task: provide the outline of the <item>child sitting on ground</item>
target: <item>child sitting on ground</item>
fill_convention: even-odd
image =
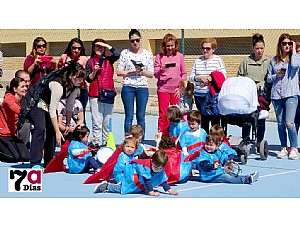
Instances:
[[[135,153],[137,149],[138,145],[138,140],[131,135],[127,135],[125,139],[121,145],[120,146],[122,152],[119,156],[116,164],[113,171],[114,178],[117,183],[120,183],[122,180],[124,176],[125,164],[129,161],[134,159],[135,157]]]
[[[222,159],[218,155],[218,151],[220,148],[221,138],[217,135],[207,135],[206,140],[205,147],[198,157],[196,161],[200,176],[200,181],[204,182],[215,183],[221,183],[244,184],[251,184],[256,181],[259,177],[258,171],[255,172],[249,175],[243,176],[231,174],[231,172],[227,172],[223,167],[222,169],[222,164],[228,160],[228,156]]]
[[[68,172],[72,174],[85,173],[89,172],[89,171],[92,167],[95,172],[96,172],[100,171],[100,164],[92,155],[91,150],[88,146],[88,140],[90,131],[89,130],[86,125],[78,125],[73,132],[73,138],[68,149]]]
[[[157,150],[150,159],[144,159],[134,160],[127,163],[125,167],[124,177],[120,184],[115,184],[104,181],[97,185],[94,190],[94,193],[98,193],[109,192],[125,194],[134,193],[145,192],[151,196],[158,196],[161,194],[157,191],[154,191],[154,187],[160,185],[167,191],[172,195],[178,195],[177,191],[171,189],[171,188],[167,182],[168,179],[164,171],[164,167],[165,167],[168,161],[168,155],[162,150]]]
[[[222,127],[216,124],[212,126],[209,132],[210,135],[215,135],[220,137],[221,141],[221,143],[218,150],[219,152],[223,152],[219,154],[219,157],[223,157],[221,156],[226,155],[228,156],[228,160],[234,160],[237,155],[237,152],[233,149],[231,147],[229,140],[228,140]]]
[[[181,147],[182,151],[185,156],[192,154],[198,150],[202,148],[200,147],[205,145],[205,139],[207,134],[205,130],[200,127],[201,123],[201,116],[199,111],[197,110],[192,110],[189,114],[187,119],[188,119],[189,130],[184,132],[180,137],[179,139],[179,143]]]

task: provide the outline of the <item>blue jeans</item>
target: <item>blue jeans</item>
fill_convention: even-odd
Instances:
[[[137,124],[141,126],[143,129],[145,134],[145,116],[146,108],[148,100],[149,92],[148,88],[138,88],[127,86],[123,86],[121,93],[121,96],[124,107],[125,113],[124,129],[124,133],[130,132],[129,131],[132,124],[134,113],[134,102],[136,99],[136,116]],[[142,141],[145,138],[143,137]]]
[[[109,192],[116,193],[121,193],[121,184],[118,184],[108,183],[108,187],[107,188]]]
[[[282,147],[287,147],[287,131],[291,148],[292,147],[298,147],[298,141],[296,129],[294,121],[297,107],[298,103],[298,97],[296,96],[291,96],[293,97],[289,97],[277,100],[272,100],[277,120],[279,137],[281,144]],[[289,124],[293,124],[289,127],[287,125]]]
[[[232,174],[228,173],[223,173],[225,174],[222,174],[213,178],[208,182],[213,183],[224,183],[241,184],[249,184],[250,182],[250,176],[236,176]]]

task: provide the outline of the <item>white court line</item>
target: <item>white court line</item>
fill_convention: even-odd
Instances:
[[[221,185],[225,184],[229,184],[227,183],[213,183],[215,184],[210,184],[197,187],[190,188],[186,189],[177,190],[178,192],[189,191],[195,190],[198,189],[212,187]],[[300,170],[300,169],[296,169],[294,170],[283,172],[282,172],[271,174],[261,176],[258,178],[263,178],[270,177],[274,176],[287,174],[295,172],[299,172]],[[142,195],[135,198],[149,197],[149,195]]]

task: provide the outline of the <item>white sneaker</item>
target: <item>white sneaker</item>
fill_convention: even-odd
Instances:
[[[259,172],[257,171],[253,172],[255,173],[250,174],[250,178],[251,180],[250,184],[258,180],[259,176]]]
[[[108,182],[106,181],[104,181],[102,182],[97,185],[95,186],[97,187],[95,187],[93,192],[96,193],[105,193],[103,192],[107,191]]]
[[[277,154],[277,158],[284,159],[282,158],[287,158],[288,156],[288,152],[286,147],[283,147],[281,151]]]
[[[294,160],[298,158],[298,149],[296,148],[291,148],[288,156],[289,159],[293,159]]]

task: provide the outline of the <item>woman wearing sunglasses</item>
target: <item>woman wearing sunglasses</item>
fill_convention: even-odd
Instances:
[[[50,61],[48,62],[42,61],[42,57],[47,55],[46,54],[47,43],[46,40],[42,37],[36,37],[33,42],[33,45],[31,53],[27,56],[24,62],[24,69],[26,72],[30,74],[31,81],[31,85],[35,84],[36,82],[46,74],[56,69],[57,65],[54,59],[50,56],[49,57],[47,61]]]
[[[189,79],[190,82],[194,83],[194,93],[195,103],[197,108],[201,113],[201,127],[209,134],[209,124],[211,121],[211,126],[216,125],[214,124],[220,125],[220,115],[204,115],[201,111],[202,105],[206,99],[206,97],[209,93],[209,89],[208,85],[212,82],[212,72],[217,71],[221,72],[226,79],[227,75],[224,63],[221,57],[213,53],[217,50],[217,43],[216,39],[212,38],[206,38],[201,41],[201,49],[203,55],[194,62]]]
[[[141,45],[142,40],[140,32],[136,29],[132,29],[129,34],[130,47],[122,51],[120,56],[119,63],[117,67],[117,76],[123,77],[121,96],[124,107],[125,113],[124,129],[124,133],[127,133],[132,125],[133,118],[134,114],[134,101],[136,98],[136,114],[137,124],[141,126],[145,133],[145,116],[146,108],[148,100],[149,93],[148,84],[148,78],[153,78],[154,69],[153,60],[153,55],[148,51],[142,48]]]
[[[60,57],[58,63],[58,68],[62,68],[61,67],[66,65],[66,61],[67,62],[74,59],[78,59],[78,64],[79,64],[84,68],[85,68],[88,58],[85,54],[85,50],[83,42],[78,38],[75,38],[71,39],[64,53]],[[88,100],[88,92],[86,82],[85,84],[85,80],[82,84],[80,91],[80,95],[79,100],[81,103],[83,107],[83,112],[85,117],[85,111]]]
[[[277,45],[276,55],[271,60],[268,70],[267,81],[272,84],[271,95],[272,104],[273,104],[276,116],[278,127],[278,132],[281,145],[281,151],[277,154],[277,158],[283,159],[281,158],[297,159],[298,155],[298,139],[294,121],[298,102],[298,96],[300,95],[299,88],[299,79],[300,55],[296,53],[296,45],[289,34],[284,33],[279,37]],[[287,147],[287,133],[290,144],[290,148]]]

